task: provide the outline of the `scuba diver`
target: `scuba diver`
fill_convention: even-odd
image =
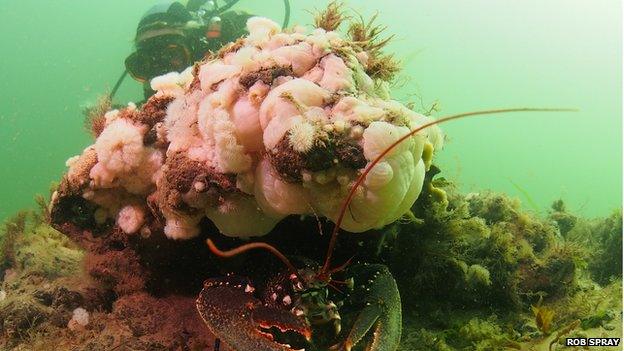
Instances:
[[[125,59],[125,70],[116,83],[109,96],[111,100],[128,74],[137,81],[143,84],[145,100],[154,93],[151,89],[149,82],[155,77],[173,71],[180,72],[203,58],[208,51],[216,51],[225,45],[247,34],[246,27],[246,20],[254,15],[241,11],[230,10],[240,0],[189,0],[185,6],[180,2],[167,1],[154,6],[144,14],[138,25],[134,42],[136,50]],[[288,25],[290,14],[290,5],[288,0],[284,0],[285,13],[283,27]]]

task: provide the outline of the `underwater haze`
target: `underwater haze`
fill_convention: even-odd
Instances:
[[[479,0],[459,1],[442,0],[412,1],[390,0],[382,1],[349,1],[347,6],[367,17],[379,10],[379,19],[395,37],[387,50],[402,60],[404,68],[393,93],[405,102],[413,102],[418,110],[426,111],[437,102],[439,116],[460,112],[503,107],[572,107],[580,110],[574,113],[520,113],[498,117],[482,117],[454,122],[442,126],[448,137],[445,149],[439,152],[436,162],[445,176],[459,183],[465,192],[489,189],[518,197],[529,210],[545,212],[552,201],[562,198],[575,213],[591,216],[606,215],[622,204],[621,123],[621,3],[617,0],[538,0],[516,1]],[[0,41],[3,45],[0,61],[0,128],[1,192],[0,220],[21,208],[32,206],[35,193],[46,193],[51,183],[65,171],[64,161],[90,144],[90,137],[83,127],[82,110],[111,88],[123,70],[123,61],[132,50],[132,42],[138,20],[155,1],[22,0],[0,2]],[[276,0],[258,2],[241,0],[240,7],[281,22],[283,14],[282,1]],[[325,6],[326,2],[292,1],[292,23],[311,23],[308,10]],[[141,100],[140,84],[127,78],[116,97],[118,103]]]
[[[591,351],[611,350],[622,341],[622,37],[621,0],[388,0],[384,1],[218,0],[214,9],[166,4],[141,21],[146,11],[162,1],[0,0],[0,92],[0,178],[0,350],[131,350],[486,351],[565,351],[569,341],[603,343]],[[125,61],[133,75],[152,77],[177,68],[152,80],[153,94],[146,98],[141,84],[127,76],[111,103],[108,94],[125,71]],[[307,25],[280,31],[287,1],[292,4],[290,25]],[[230,12],[226,2],[254,15]],[[138,49],[133,47],[138,22],[141,26]],[[243,34],[232,46],[226,42]]]

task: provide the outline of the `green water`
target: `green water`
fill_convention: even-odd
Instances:
[[[537,113],[459,121],[443,127],[449,138],[446,149],[438,155],[438,162],[446,176],[458,181],[466,191],[496,190],[521,198],[526,205],[544,211],[552,200],[563,198],[574,212],[589,216],[604,215],[621,205],[622,182],[621,159],[621,6],[618,0],[573,1],[567,0],[538,0],[512,1],[478,0],[461,1],[439,0],[415,1],[389,0],[381,1],[349,1],[349,6],[367,16],[379,9],[379,22],[388,25],[388,33],[397,35],[389,49],[404,61],[404,70],[394,96],[426,108],[437,100],[442,109],[439,115],[490,108],[527,106],[580,108],[580,112],[551,114]],[[135,28],[140,17],[155,1],[5,0],[0,2],[0,93],[0,162],[0,219],[23,207],[32,206],[34,194],[46,192],[51,182],[60,178],[67,158],[80,152],[91,140],[83,128],[81,108],[112,87],[123,68],[123,60],[131,50]],[[278,0],[257,1],[241,0],[241,7],[281,21],[282,2]],[[310,15],[303,10],[327,3],[296,0],[292,3],[293,23],[310,23]],[[117,103],[141,98],[140,86],[128,79],[118,94]]]

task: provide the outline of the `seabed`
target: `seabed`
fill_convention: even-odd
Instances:
[[[562,201],[557,201],[545,219],[522,210],[518,201],[500,194],[486,193],[461,194],[447,180],[428,177],[424,192],[413,207],[410,216],[379,231],[364,234],[363,240],[373,241],[378,259],[389,266],[398,283],[402,298],[404,323],[400,350],[574,350],[562,345],[566,337],[622,337],[621,211],[600,219],[584,219],[567,212]],[[177,289],[172,268],[164,265],[148,268],[121,243],[105,252],[95,242],[113,234],[76,232],[73,241],[48,225],[45,201],[40,210],[20,212],[4,224],[1,249],[2,289],[0,294],[1,348],[9,350],[49,350],[50,344],[59,350],[210,350],[214,340],[195,311],[195,296],[182,288]],[[317,230],[314,221],[295,218],[288,225],[308,226],[311,231]],[[86,309],[89,321],[84,320],[76,309]],[[81,241],[75,237],[90,237]]]

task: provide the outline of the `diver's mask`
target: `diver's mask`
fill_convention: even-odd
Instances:
[[[182,34],[174,32],[164,32],[159,34],[155,37],[137,45],[137,51],[128,56],[125,61],[125,65],[128,72],[134,79],[143,82],[147,81],[154,77],[173,71],[180,71],[191,65],[193,62],[191,55],[191,51],[186,42],[186,37]]]
[[[193,18],[181,3],[177,3],[157,5],[144,15],[139,24],[135,40],[137,50],[125,59],[125,65],[128,72],[134,79],[143,82],[147,81],[157,76],[173,71],[180,71],[191,65],[195,59],[191,56],[193,50],[185,29],[187,22]]]

